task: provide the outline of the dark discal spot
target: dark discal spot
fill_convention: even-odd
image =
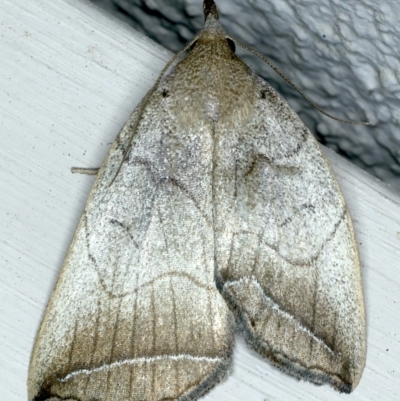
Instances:
[[[305,204],[307,203],[301,205],[302,210],[303,209],[308,209],[311,213],[315,213],[315,205],[311,204]]]
[[[163,88],[162,95],[164,98],[169,97],[170,94],[168,90],[164,89]]]
[[[94,264],[97,265],[97,262],[93,255],[90,253],[88,253],[89,260]]]
[[[256,324],[255,323],[254,319],[249,317],[249,322],[252,328],[253,327],[254,328]]]
[[[235,49],[236,49],[234,41],[229,38],[226,39],[226,40],[232,52],[235,53]]]
[[[268,91],[264,90],[260,92],[260,95],[262,99],[266,99],[266,96],[267,92]]]

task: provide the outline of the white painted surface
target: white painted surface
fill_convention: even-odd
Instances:
[[[3,0],[0,4],[0,52],[2,59],[0,76],[1,134],[0,163],[0,276],[0,399],[10,401],[25,400],[28,362],[35,335],[94,178],[70,174],[70,166],[96,166],[100,164],[115,136],[135,106],[144,95],[169,57],[169,53],[89,4],[76,0],[49,0],[13,1]],[[368,345],[367,366],[358,388],[349,396],[339,395],[328,387],[319,387],[295,380],[274,369],[239,341],[235,353],[234,371],[228,381],[214,389],[204,400],[251,400],[337,400],[341,399],[383,401],[400,399],[399,335],[400,275],[400,197],[379,182],[328,151],[353,217],[361,253],[368,325]]]

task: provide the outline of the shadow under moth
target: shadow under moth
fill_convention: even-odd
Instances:
[[[205,27],[184,50],[190,49],[189,53],[166,74],[174,58],[122,128],[99,171],[41,324],[31,358],[28,383],[29,401],[138,401],[197,400],[227,376],[230,370],[235,328],[239,329],[248,345],[289,375],[318,384],[328,383],[340,392],[351,392],[359,382],[365,363],[366,346],[364,309],[359,258],[350,215],[336,180],[315,139],[297,115],[280,96],[235,55],[233,41],[220,26],[216,4],[211,0],[204,0]]]

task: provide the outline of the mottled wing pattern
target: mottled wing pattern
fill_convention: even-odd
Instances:
[[[59,400],[100,401],[189,400],[196,399],[223,378],[230,364],[234,319],[216,287],[214,277],[214,254],[211,197],[212,169],[212,131],[202,126],[202,135],[198,136],[199,128],[196,123],[183,125],[176,121],[174,111],[175,99],[171,89],[174,78],[179,83],[181,76],[173,74],[160,85],[145,108],[128,157],[112,186],[108,187],[120,163],[137,117],[136,111],[122,130],[109,152],[93,188],[41,326],[32,356],[29,377],[29,400]]]
[[[304,378],[318,384],[329,383],[340,391],[350,392],[359,381],[365,361],[365,326],[359,260],[350,216],[330,167],[314,139],[299,118],[277,94],[232,53],[233,45],[219,24],[216,6],[212,0],[204,0],[205,26],[188,55],[157,88],[144,108],[128,156],[114,182],[110,187],[134,129],[138,111],[134,113],[115,141],[94,185],[42,323],[32,355],[28,383],[30,401],[139,401],[196,400],[225,376],[230,363],[233,338],[233,311],[248,343],[277,366],[298,378]]]
[[[221,157],[217,158],[215,180],[220,181],[222,176],[229,177],[223,185],[213,185],[221,192],[215,196],[216,236],[216,249],[220,288],[225,299],[235,313],[247,342],[256,350],[276,365],[295,377],[307,379],[317,384],[330,383],[340,391],[348,392],[358,384],[365,362],[365,325],[359,259],[350,216],[342,195],[328,163],[312,135],[283,99],[262,79],[255,77],[255,97],[253,113],[231,147],[225,142]]]

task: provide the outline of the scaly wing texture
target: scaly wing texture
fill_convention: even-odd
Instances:
[[[145,107],[129,153],[113,185],[109,188],[132,133],[137,112],[129,120],[114,143],[93,188],[41,326],[32,355],[29,376],[29,400],[120,401],[196,400],[225,376],[230,362],[233,330],[232,315],[222,296],[235,313],[248,343],[283,370],[318,384],[329,383],[341,391],[350,391],[358,383],[365,361],[365,325],[359,262],[350,216],[331,170],[314,139],[297,116],[273,90],[233,54],[232,45],[219,25],[215,2],[208,0],[204,2],[206,25],[189,54],[159,86]]]
[[[222,294],[236,315],[248,343],[274,364],[296,377],[306,379],[318,384],[329,383],[340,391],[349,392],[359,381],[365,362],[365,322],[359,259],[350,216],[339,188],[329,165],[309,131],[281,97],[262,79],[255,77],[256,98],[251,118],[234,141],[225,141],[221,149],[215,152],[219,157],[216,161],[214,179],[220,181],[225,177],[224,185],[214,186],[220,190],[215,199],[217,263]]]
[[[176,121],[174,107],[176,100],[171,85],[182,80],[178,73],[164,80],[145,108],[130,153],[113,185],[109,187],[129,140],[137,113],[133,114],[115,141],[94,185],[39,331],[31,360],[29,376],[29,400],[119,401],[124,400],[195,400],[224,377],[230,363],[234,326],[233,316],[216,288],[214,278],[214,256],[211,197],[212,167],[212,141],[210,125],[182,124]]]

